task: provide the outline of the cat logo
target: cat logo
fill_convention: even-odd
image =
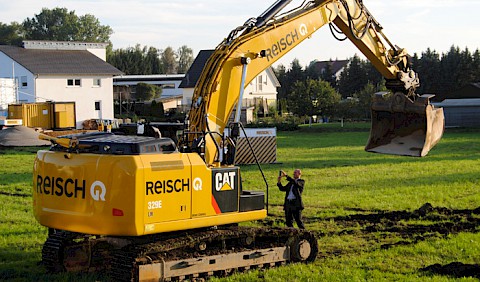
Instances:
[[[235,189],[235,180],[236,172],[234,171],[220,171],[215,173],[215,187],[216,191],[230,191]]]

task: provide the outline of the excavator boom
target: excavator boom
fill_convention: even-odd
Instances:
[[[216,165],[220,140],[235,105],[241,100],[242,89],[260,73],[325,25],[330,24],[335,26],[367,57],[386,80],[386,84],[393,95],[385,95],[376,98],[372,105],[372,123],[371,136],[365,150],[372,152],[416,156],[423,156],[437,143],[443,132],[443,110],[434,109],[427,99],[420,99],[415,91],[419,84],[418,76],[410,67],[410,57],[405,50],[393,45],[383,33],[382,27],[369,12],[361,0],[320,0],[304,2],[301,7],[279,14],[290,0],[279,0],[258,18],[249,20],[243,25],[234,29],[224,41],[220,43],[209,59],[195,88],[189,118],[189,130],[192,134],[187,137],[185,143],[192,143],[194,139],[200,138],[198,133],[205,133],[204,150],[206,163]],[[421,134],[413,139],[432,140],[423,142],[417,141],[412,151],[409,142],[397,141],[398,137],[416,136]],[[395,144],[387,150],[375,149],[389,143]],[[407,126],[411,118],[415,119],[416,127]],[[431,114],[427,114],[427,108],[431,108]],[[420,155],[417,146],[421,146]],[[398,101],[399,95],[404,97]]]

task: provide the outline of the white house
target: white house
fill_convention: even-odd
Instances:
[[[0,78],[0,117],[6,117],[8,112],[8,105],[11,104],[17,103],[16,99],[17,99],[15,82],[14,79],[10,78]]]
[[[96,119],[114,119],[113,102],[113,76],[123,73],[106,62],[106,43],[63,42],[47,41],[24,41],[23,47],[11,46],[4,45],[0,46],[0,78],[13,78],[17,83],[17,101],[21,103],[27,103],[51,101],[56,102],[75,102],[76,128],[82,128],[83,120]]]
[[[280,84],[271,66],[261,73],[245,87],[243,99],[242,106],[246,107],[259,105],[261,102],[263,107],[266,107],[276,105],[277,93],[277,87],[280,87]]]
[[[252,82],[245,86],[244,94],[242,102],[242,111],[246,111],[246,120],[242,121],[248,123],[252,121],[253,115],[248,112],[261,105],[263,109],[267,110],[269,106],[273,106],[276,104],[277,94],[277,87],[280,87],[280,84],[271,67],[269,67],[258,75]],[[185,75],[185,77],[179,87],[183,89],[183,97],[182,104],[191,106],[194,88],[209,57],[215,51],[211,50],[201,50],[192,64],[190,68]]]

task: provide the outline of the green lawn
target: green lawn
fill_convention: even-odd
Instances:
[[[277,145],[277,164],[262,165],[269,187],[269,218],[263,222],[247,223],[256,225],[269,224],[283,226],[282,194],[276,187],[276,178],[281,168],[291,174],[295,168],[301,168],[306,184],[304,195],[306,207],[304,214],[307,227],[318,235],[320,250],[316,263],[294,265],[263,271],[256,271],[211,280],[218,281],[361,281],[365,280],[384,281],[454,281],[463,275],[443,275],[436,271],[421,270],[436,264],[441,267],[454,262],[466,266],[477,267],[477,277],[467,277],[463,279],[475,281],[480,277],[480,237],[478,225],[480,218],[480,211],[474,209],[480,206],[479,180],[480,170],[480,132],[476,130],[447,130],[439,144],[424,158],[393,156],[366,153],[363,149],[368,137],[368,124],[345,124],[344,129],[337,124],[319,124],[312,127],[306,126],[295,132],[278,132]],[[102,274],[65,275],[47,275],[40,264],[41,248],[48,230],[36,223],[32,213],[32,170],[35,148],[21,149],[0,149],[0,280],[29,281],[87,281],[106,280]],[[255,165],[242,166],[243,188],[248,189],[264,189],[263,178]],[[418,209],[428,202],[432,207],[426,211]]]

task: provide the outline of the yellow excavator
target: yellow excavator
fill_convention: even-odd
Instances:
[[[178,145],[169,138],[121,135],[103,132],[50,138],[52,145],[50,149],[38,151],[34,165],[33,186],[33,203],[35,216],[39,223],[49,228],[49,234],[42,250],[42,262],[48,271],[91,271],[107,268],[115,280],[164,281],[191,279],[227,274],[233,270],[241,271],[253,268],[276,266],[291,262],[310,262],[315,260],[318,250],[317,240],[312,232],[290,228],[238,226],[242,222],[261,220],[267,217],[268,198],[263,190],[242,188],[240,169],[234,163],[236,139],[243,128],[239,122],[240,104],[245,86],[261,72],[326,24],[341,30],[373,64],[385,78],[391,93],[378,93],[372,105],[372,128],[366,150],[381,153],[415,156],[424,156],[439,140],[443,132],[443,110],[434,108],[429,102],[430,96],[419,96],[414,92],[419,83],[417,75],[410,67],[408,53],[403,49],[393,46],[383,34],[381,25],[374,19],[361,0],[328,0],[306,1],[294,9],[286,10],[289,0],[278,0],[258,18],[253,18],[233,30],[218,46],[209,59],[195,88],[191,109],[185,123],[183,137]],[[234,123],[227,123],[237,104]]]

